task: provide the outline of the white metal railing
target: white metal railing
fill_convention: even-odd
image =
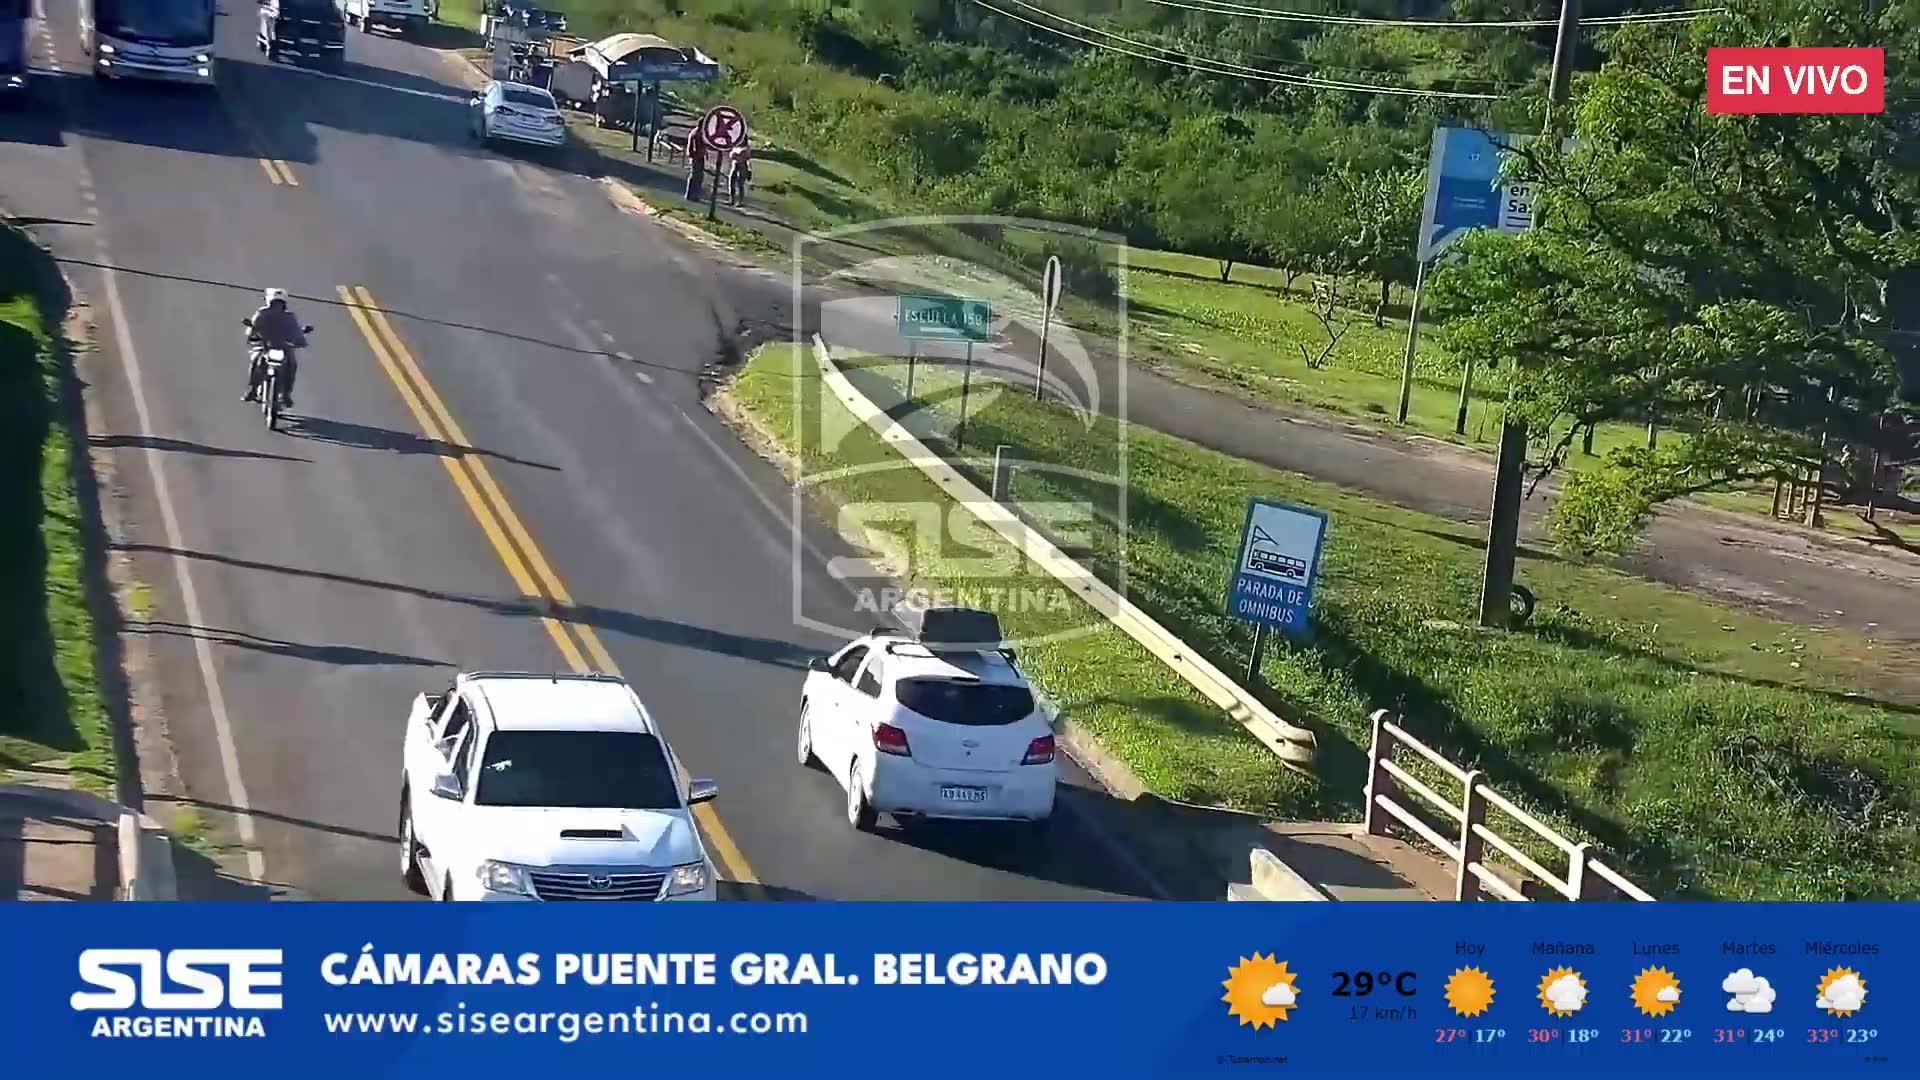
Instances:
[[[1568,900],[1628,899],[1648,902],[1656,899],[1597,858],[1590,844],[1571,841],[1486,785],[1481,772],[1464,770],[1404,730],[1387,709],[1374,712],[1366,795],[1365,829],[1370,835],[1385,835],[1391,818],[1434,846],[1455,865],[1456,901],[1480,900],[1484,891],[1505,900],[1527,900],[1521,889],[1493,868],[1484,858],[1487,845]],[[1568,865],[1564,875],[1550,869],[1488,824],[1489,808],[1500,811],[1540,841],[1562,853]],[[1448,799],[1395,760],[1396,752],[1403,748],[1462,786],[1459,799]],[[1458,831],[1452,839],[1441,834],[1420,811],[1420,804],[1402,800],[1405,794],[1416,795],[1426,808],[1446,817]]]

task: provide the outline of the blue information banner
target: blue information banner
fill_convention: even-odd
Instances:
[[[1520,232],[1532,227],[1532,186],[1502,179],[1503,162],[1509,148],[1524,144],[1524,138],[1478,129],[1440,127],[1433,132],[1428,167],[1428,183],[1416,258],[1422,263],[1431,261],[1457,240],[1476,229],[1497,229],[1503,232]]]
[[[1255,497],[1249,501],[1226,599],[1226,611],[1233,618],[1264,625],[1295,637],[1308,633],[1308,616],[1328,519],[1322,511]]]
[[[544,1075],[836,1076],[849,1068],[965,1076],[1181,1077],[1281,1070],[1290,1075],[1422,1074],[1631,1075],[1691,1074],[1912,1075],[1916,905],[1223,903],[1217,904],[661,904],[642,906],[326,904],[282,905],[17,904],[0,911],[0,1055],[5,1075],[98,1077]]]

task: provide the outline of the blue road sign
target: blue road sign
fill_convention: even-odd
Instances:
[[[1228,615],[1240,620],[1262,624],[1293,636],[1304,635],[1328,519],[1325,512],[1253,497],[1250,501],[1225,602]]]
[[[1481,129],[1440,127],[1434,130],[1428,168],[1427,188],[1418,248],[1418,259],[1424,263],[1443,253],[1451,244],[1475,229],[1497,229],[1503,232],[1519,232],[1531,227],[1533,217],[1531,185],[1503,180],[1501,174],[1506,148],[1520,146],[1526,138]]]

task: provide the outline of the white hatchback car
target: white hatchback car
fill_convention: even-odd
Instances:
[[[716,796],[711,781],[689,780],[637,695],[619,677],[483,672],[460,675],[445,693],[417,695],[406,727],[399,808],[400,870],[410,889],[445,900],[714,900],[715,876],[690,808]]]
[[[871,828],[881,812],[903,820],[978,820],[1020,823],[1035,831],[1044,829],[1053,813],[1057,773],[1054,733],[1010,651],[995,648],[955,649],[881,629],[813,663],[803,687],[796,749],[802,765],[819,760],[845,788],[847,821],[858,830]]]
[[[474,138],[484,143],[502,140],[554,148],[562,145],[566,137],[565,121],[556,102],[549,90],[534,86],[495,80],[470,98],[470,130]]]

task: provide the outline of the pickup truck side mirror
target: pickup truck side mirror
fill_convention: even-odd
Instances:
[[[688,800],[689,806],[712,801],[718,796],[718,786],[714,781],[706,779],[695,779],[690,782]]]
[[[822,656],[816,656],[810,660],[808,666],[810,671],[817,672],[830,673],[832,669],[831,664],[828,657]]]
[[[251,317],[244,317],[241,321],[241,323],[244,327],[251,328],[253,324]]]
[[[450,773],[437,775],[431,789],[433,795],[453,801],[460,801],[464,796],[464,786],[457,775]]]
[[[469,105],[477,105],[481,104],[482,98],[480,94],[472,94],[469,99]]]
[[[314,331],[314,327],[310,325],[306,325],[302,327],[302,333],[311,333]]]

